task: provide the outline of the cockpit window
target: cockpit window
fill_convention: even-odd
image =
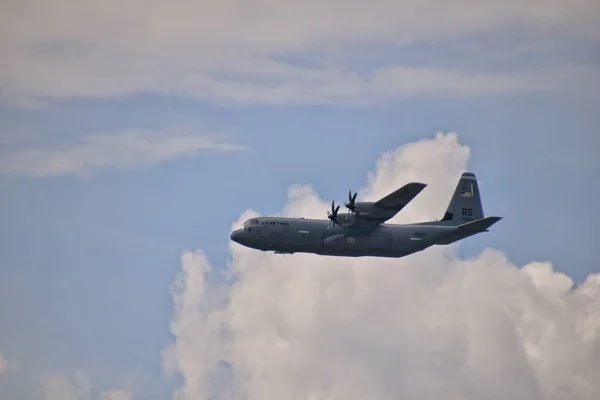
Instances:
[[[258,225],[259,223],[257,219],[252,219],[245,221],[242,227],[244,229],[252,225]]]

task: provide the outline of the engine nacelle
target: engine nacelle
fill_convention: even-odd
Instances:
[[[356,208],[355,215],[363,219],[370,220],[386,220],[394,216],[398,211],[394,209],[388,209],[376,206],[371,202],[357,202],[355,204]]]

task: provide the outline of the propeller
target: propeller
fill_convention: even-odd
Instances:
[[[328,218],[331,220],[331,224],[336,225],[334,224],[342,225],[338,222],[337,218],[337,214],[339,210],[340,206],[335,207],[335,205],[334,201],[332,201],[332,205],[331,212],[329,210],[327,213]]]
[[[351,212],[354,214],[357,210],[358,208],[355,203],[356,198],[358,193],[357,192],[352,195],[352,191],[350,189],[349,194],[349,202],[345,203],[346,208],[350,209],[349,210],[349,212]]]

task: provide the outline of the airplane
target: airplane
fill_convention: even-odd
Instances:
[[[502,217],[484,217],[478,182],[474,173],[464,172],[460,178],[444,215],[440,220],[406,224],[396,224],[386,223],[419,194],[428,185],[418,182],[411,182],[392,193],[374,202],[355,202],[357,194],[349,193],[349,200],[345,205],[349,212],[345,215],[338,215],[340,206],[335,207],[335,201],[327,214],[328,220],[284,217],[262,217],[250,218],[243,223],[242,227],[231,232],[230,239],[238,244],[261,251],[271,251],[277,254],[309,253],[325,256],[354,257],[375,257],[398,258],[422,251],[434,245],[446,245],[483,232],[488,232],[490,227],[499,221]]]

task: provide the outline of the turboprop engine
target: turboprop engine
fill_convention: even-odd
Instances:
[[[345,207],[348,208],[349,212],[353,215],[366,220],[380,221],[384,221],[392,217],[397,213],[397,209],[388,209],[377,205],[373,202],[356,202],[357,192],[352,195],[352,191],[349,192],[348,202],[345,203]]]

